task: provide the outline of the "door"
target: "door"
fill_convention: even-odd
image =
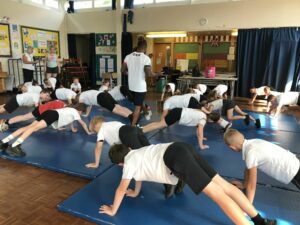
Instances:
[[[154,49],[153,60],[153,71],[156,72],[161,72],[164,66],[170,66],[171,56],[171,44],[169,43],[155,43],[153,49]]]

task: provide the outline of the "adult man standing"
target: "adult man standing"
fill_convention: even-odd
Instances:
[[[124,62],[122,66],[122,73],[128,72],[128,81],[129,89],[133,97],[133,101],[135,108],[133,113],[132,124],[134,126],[136,125],[140,116],[141,109],[147,92],[146,76],[152,76],[151,64],[151,60],[145,53],[147,48],[147,44],[146,40],[142,39],[143,40],[139,40],[136,51],[126,56]]]

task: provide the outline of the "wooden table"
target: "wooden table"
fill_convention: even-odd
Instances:
[[[183,90],[190,87],[190,85],[199,84],[205,84],[209,86],[216,86],[219,84],[225,84],[229,87],[230,93],[230,97],[232,98],[234,97],[234,93],[235,83],[238,79],[236,76],[225,74],[216,74],[216,77],[214,78],[208,78],[201,76],[199,77],[185,76],[177,78],[178,86],[179,90]]]

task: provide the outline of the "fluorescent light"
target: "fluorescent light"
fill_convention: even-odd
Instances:
[[[238,30],[232,30],[231,35],[232,36],[238,36]]]
[[[185,32],[151,32],[145,35],[147,36],[145,37],[150,38],[164,38],[179,37],[186,37],[187,35],[187,33]]]

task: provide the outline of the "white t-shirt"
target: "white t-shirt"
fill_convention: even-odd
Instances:
[[[34,64],[29,64],[23,63],[22,66],[23,69],[32,70],[34,70],[35,69]],[[32,62],[34,61],[33,58],[33,54],[24,53],[25,57],[26,57],[28,62]]]
[[[173,83],[167,83],[166,85],[169,85],[171,90],[172,96],[174,94],[175,90],[175,84]],[[164,93],[166,90],[166,86],[165,86],[163,90]]]
[[[261,86],[263,87],[256,88],[256,94],[259,96],[264,96],[265,95],[264,88],[265,90],[266,86]]]
[[[196,85],[196,89],[197,89],[202,93],[200,94],[204,94],[205,93],[207,89],[207,85],[203,84],[198,84]]]
[[[67,125],[77,120],[81,120],[81,118],[77,110],[73,108],[66,107],[66,108],[57,109],[56,111],[57,111],[59,115],[59,119],[53,123],[52,122],[52,127],[55,129],[57,129]]]
[[[70,87],[71,90],[75,89],[73,90],[78,91],[82,90],[81,89],[81,84],[79,83],[75,84],[77,83],[72,83]]]
[[[273,91],[270,91],[270,94],[277,97],[278,96],[284,93],[281,92]]]
[[[137,150],[132,150],[125,156],[124,163],[122,179],[133,179],[137,181],[148,181],[176,185],[179,179],[171,173],[170,169],[165,165],[163,158],[164,154],[166,150],[172,143],[162,144],[152,145],[141,148]]]
[[[35,93],[40,94],[40,93],[42,90],[43,89],[39,86],[27,86],[27,92],[30,93]]]
[[[89,91],[85,91],[80,94],[79,98],[79,102],[81,102],[89,106],[97,106],[99,105],[97,101],[97,97],[100,92],[96,90],[87,90]]]
[[[147,90],[147,86],[145,78],[145,66],[151,66],[151,60],[146,54],[139,52],[134,52],[126,56],[124,61],[127,65],[128,71],[128,78],[129,90],[136,92],[146,92]]]
[[[121,86],[122,85],[117,85],[119,86],[116,86],[112,89],[109,91],[107,92],[117,101],[119,101],[125,99],[125,97],[121,92],[120,90]]]
[[[299,96],[299,92],[286,92],[284,93],[283,93],[277,96],[277,101],[278,105],[282,106],[283,105],[297,105],[298,100]]]
[[[77,95],[75,92],[70,89],[64,88],[60,88],[55,90],[55,94],[57,98],[57,99],[62,100],[66,100],[71,99]]]
[[[194,93],[198,95],[202,95],[202,92],[198,89],[193,89]]]
[[[106,122],[102,123],[101,127],[97,135],[97,141],[105,141],[111,146],[115,144],[120,144],[121,142],[119,135],[119,131],[122,126],[124,126],[124,124],[120,122],[114,121],[112,122]]]
[[[49,80],[53,89],[54,90],[56,86],[57,79],[53,77],[50,77]]]
[[[16,95],[16,99],[19,106],[32,106],[38,104],[40,101],[40,95],[37,93],[27,93],[29,92],[21,94]]]
[[[183,108],[182,111],[181,116],[179,122],[180,125],[191,126],[197,126],[200,124],[204,127],[206,123],[207,117],[205,113],[199,110],[195,109],[187,108]]]
[[[30,82],[26,82],[23,84],[27,87],[33,86],[31,81]]]
[[[216,92],[218,96],[222,96],[226,91],[227,93],[228,87],[229,86],[220,84],[218,85],[212,90],[216,91]]]
[[[209,103],[209,105],[212,105],[213,107],[212,111],[213,110],[214,111],[221,110],[223,106],[223,99],[219,99],[215,100]]]
[[[189,104],[191,96],[197,99],[198,102],[200,99],[200,95],[190,93],[192,94],[176,95],[171,97],[167,99],[164,103],[163,110],[168,110],[176,108],[187,108]]]
[[[300,165],[299,159],[292,153],[285,149],[279,146],[261,139],[253,139],[249,140],[244,141],[242,150],[243,158],[245,161],[247,169],[252,169],[250,168],[256,167],[260,170],[266,174],[283,183],[287,184],[291,182],[291,181],[296,175],[299,169]]]
[[[101,85],[99,89],[100,92],[104,92],[104,91],[108,90],[108,87],[104,85]]]

